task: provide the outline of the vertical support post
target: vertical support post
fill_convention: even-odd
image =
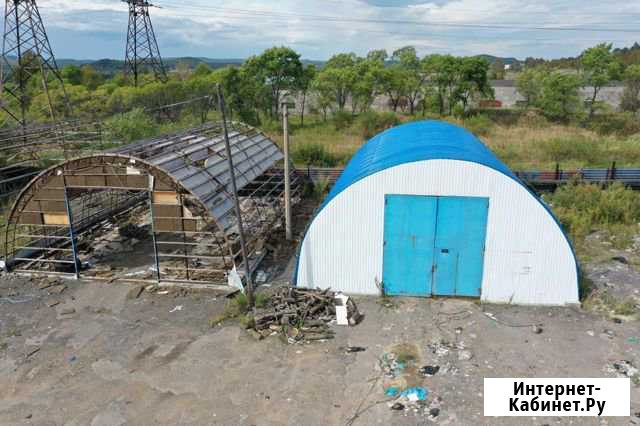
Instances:
[[[611,174],[610,178],[612,181],[615,180],[616,176],[616,161],[613,161],[612,163],[611,170]]]
[[[70,204],[66,182],[66,177],[63,171],[64,200],[68,218],[69,233],[71,239],[72,251],[75,275],[75,279],[79,279],[78,261],[77,254],[77,250],[76,239],[73,227],[73,221],[72,212]]]
[[[561,175],[560,171],[560,167],[559,163],[556,163],[555,170],[555,179],[553,179],[557,181],[559,180]]]
[[[284,181],[285,189],[284,193],[285,219],[285,228],[286,240],[292,240],[292,229],[291,206],[290,169],[289,146],[288,115],[288,106],[286,102],[282,104],[283,121],[284,155]]]
[[[149,184],[148,193],[151,222],[152,242],[153,240],[154,255],[156,271],[156,279],[159,284],[161,279],[160,270],[157,243],[155,229],[155,220],[153,206],[153,201],[154,181],[155,177],[153,175],[149,175]]]
[[[183,196],[180,192],[179,196],[181,220],[181,224],[183,241],[183,245],[184,261],[187,281],[190,280],[189,267],[189,253],[187,247],[187,240],[185,228],[184,213],[184,209]]]
[[[232,187],[234,201],[234,205],[238,223],[238,229],[243,259],[245,268],[246,282],[246,293],[249,307],[253,308],[254,304],[253,293],[253,285],[250,266],[245,242],[243,226],[241,212],[239,202],[232,156],[226,120],[224,97],[222,91],[220,84],[217,84],[217,90],[219,107],[222,121],[225,145],[225,149]]]

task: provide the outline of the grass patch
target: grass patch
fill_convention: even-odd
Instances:
[[[255,326],[255,322],[252,312],[250,312],[248,300],[247,296],[243,293],[239,293],[227,302],[223,311],[221,314],[213,315],[209,318],[209,326],[214,327],[228,320],[237,319],[244,328],[251,328]],[[269,296],[263,293],[254,293],[254,303],[256,308],[264,308],[269,304],[270,298]]]
[[[609,233],[612,242],[616,248],[625,248],[630,244],[631,238],[638,230],[638,222],[640,222],[640,194],[626,187],[620,183],[616,183],[606,188],[593,184],[571,183],[558,188],[555,193],[546,198],[552,209],[573,239],[580,242],[595,229],[604,229]]]
[[[487,111],[464,118],[395,114],[391,112],[380,112],[368,111],[355,116],[350,113],[341,113],[325,122],[318,114],[305,116],[305,127],[300,127],[298,120],[291,120],[291,149],[294,162],[301,167],[306,165],[331,167],[344,166],[359,147],[372,137],[390,127],[406,122],[429,119],[443,120],[466,128],[476,135],[504,162],[514,170],[554,170],[557,162],[564,171],[588,167],[609,167],[614,160],[618,167],[640,166],[640,135],[631,124],[625,124],[625,130],[618,132],[609,129],[596,131],[571,124],[552,123],[535,111],[508,115],[508,120],[491,116]],[[261,127],[272,139],[281,143],[282,139],[281,123],[275,122],[267,128]]]
[[[582,305],[583,309],[594,312],[598,312],[603,314],[608,317],[617,316],[633,317],[636,319],[640,319],[640,301],[631,296],[625,298],[621,300],[616,298],[606,290],[594,290],[583,300]]]
[[[209,325],[213,327],[226,321],[237,318],[243,319],[246,315],[249,309],[247,296],[243,293],[239,293],[229,300],[228,300],[222,313],[220,314],[214,315],[209,318]]]

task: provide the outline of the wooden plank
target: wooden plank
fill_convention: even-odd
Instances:
[[[180,205],[179,198],[177,193],[172,191],[171,192],[167,191],[153,191],[153,204],[157,204]]]
[[[67,214],[55,213],[45,213],[43,214],[44,222],[45,224],[50,225],[69,225],[69,222]]]

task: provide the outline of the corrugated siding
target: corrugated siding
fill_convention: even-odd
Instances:
[[[378,294],[375,280],[381,280],[384,212],[384,194],[471,196],[489,197],[490,201],[481,299],[491,302],[527,304],[558,305],[578,302],[578,292],[576,263],[570,246],[554,219],[531,193],[514,180],[488,167],[470,162],[455,160],[428,160],[399,165],[376,173],[351,185],[329,202],[313,221],[302,243],[298,268],[297,285],[326,287],[356,294]]]

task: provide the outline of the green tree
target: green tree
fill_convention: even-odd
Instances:
[[[456,82],[456,86],[453,93],[453,98],[455,103],[462,102],[463,112],[468,108],[469,102],[476,94],[485,97],[493,97],[493,90],[489,82],[488,76],[490,65],[486,59],[478,57],[466,57],[458,59],[458,66]]]
[[[519,94],[523,96],[526,108],[536,105],[542,89],[542,84],[543,72],[536,68],[527,68],[516,75],[516,87]]]
[[[554,119],[563,120],[567,120],[580,114],[582,110],[582,103],[579,91],[583,84],[582,80],[578,75],[564,73],[559,71],[555,71],[545,75],[542,81],[542,88],[540,97],[538,104],[543,110],[545,114]]]
[[[295,90],[299,85],[299,81],[303,72],[303,66],[298,53],[291,49],[286,47],[274,47],[264,51],[262,54],[250,58],[242,65],[248,72],[258,78],[260,82],[269,88],[271,104],[271,110],[274,115],[277,115],[279,110],[280,97],[282,90]]]
[[[208,65],[204,63],[200,63],[195,69],[193,73],[193,77],[196,78],[200,78],[205,77],[210,74],[211,74],[212,70]]]
[[[388,58],[388,56],[387,51],[383,49],[378,49],[380,50],[373,50],[368,52],[366,58],[368,60],[384,64]]]
[[[621,66],[612,53],[612,45],[604,43],[585,50],[582,54],[580,60],[584,73],[584,85],[592,87],[592,95],[589,104],[589,119],[593,116],[596,105],[597,96],[602,87],[614,79],[619,77]]]
[[[505,71],[505,65],[504,61],[497,57],[491,66],[490,75],[491,80],[492,79],[499,80],[503,80],[505,77],[506,72]]]
[[[396,112],[402,98],[405,97],[408,89],[407,82],[407,74],[401,65],[396,63],[384,69],[381,73],[381,87],[384,93],[388,96],[390,105],[393,111]]]
[[[413,116],[418,99],[422,92],[427,76],[424,70],[423,65],[413,46],[406,46],[393,52],[392,59],[398,63],[403,71],[404,85],[404,95],[408,101],[409,111]]]
[[[83,84],[83,73],[80,67],[73,65],[68,65],[61,70],[61,74],[63,78],[68,84],[75,85],[79,85]]]
[[[352,106],[352,113],[358,111],[365,111],[369,109],[380,89],[380,83],[385,67],[380,55],[376,59],[364,58],[358,58],[354,66],[355,79],[350,94]]]
[[[84,65],[81,69],[82,77],[82,81],[83,85],[87,87],[91,92],[104,83],[105,79],[103,74],[96,71],[92,66],[88,65]]]
[[[343,110],[348,99],[353,93],[357,78],[356,65],[358,59],[354,53],[343,53],[335,55],[329,59],[324,68],[318,72],[312,84],[312,88],[324,99],[332,98],[338,110]]]
[[[301,126],[304,127],[304,118],[307,94],[316,75],[317,71],[315,65],[309,64],[304,68],[300,77],[298,80],[298,92],[302,95],[301,106],[300,110],[301,112],[300,116]]]
[[[626,111],[636,112],[640,110],[640,64],[636,64],[628,66],[623,75],[625,86],[621,102],[621,108]]]

